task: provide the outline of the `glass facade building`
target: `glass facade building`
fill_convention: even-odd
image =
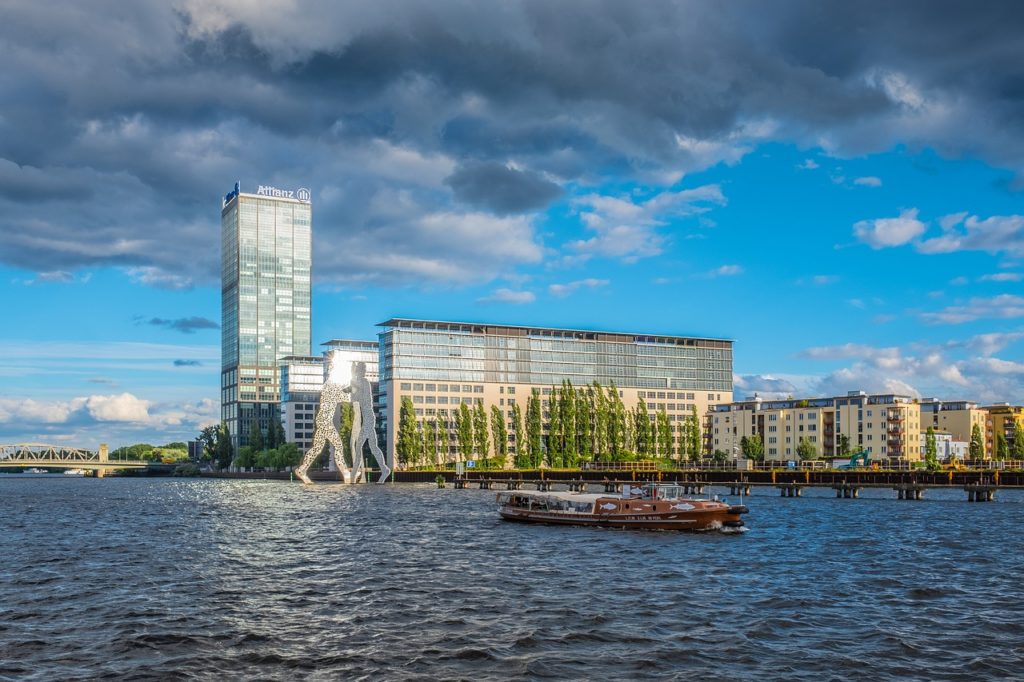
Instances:
[[[222,341],[221,412],[236,448],[246,444],[253,420],[257,421],[265,433],[271,419],[279,418],[280,390],[280,359],[287,356],[309,356],[311,352],[310,272],[311,268],[311,205],[308,200],[308,191],[284,192],[262,187],[259,194],[241,193],[237,187],[225,197],[222,206]],[[307,200],[291,199],[288,194],[297,194]]]
[[[518,400],[522,407],[533,388],[546,396],[565,379],[579,387],[597,382],[606,387],[614,384],[628,407],[643,399],[653,409],[664,409],[674,423],[696,410],[703,415],[711,404],[732,401],[732,340],[501,325],[490,325],[397,318],[379,324],[381,393],[380,412],[389,457],[393,463],[399,405],[403,396],[411,398],[419,421],[436,419],[452,437],[454,412],[461,403],[497,406],[504,414]],[[448,453],[455,452],[453,441],[449,440]]]

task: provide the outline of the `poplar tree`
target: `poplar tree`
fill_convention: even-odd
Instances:
[[[528,464],[527,447],[527,440],[522,421],[522,412],[518,400],[512,407],[512,426],[516,451],[514,463],[516,468],[527,468]]]
[[[608,399],[602,386],[595,380],[592,386],[594,409],[594,457],[596,461],[610,461],[611,449],[609,445],[609,428],[610,420]]]
[[[638,455],[642,457],[650,456],[653,452],[652,443],[652,432],[649,412],[645,400],[641,398],[634,412],[634,427],[635,449]]]
[[[424,459],[426,464],[438,465],[438,423],[436,418],[426,421],[424,428]]]
[[[341,415],[339,429],[339,436],[343,445],[343,451],[342,455],[344,460],[349,467],[352,467],[354,463],[354,456],[351,450],[351,441],[353,422],[353,407],[351,402],[341,402],[340,407]]]
[[[672,426],[670,422],[668,413],[663,409],[658,411],[656,420],[657,430],[658,453],[660,457],[671,459],[674,454]]]
[[[494,445],[495,461],[495,466],[502,469],[506,466],[508,454],[508,430],[505,418],[502,411],[498,406],[491,405],[491,424],[492,440]]]
[[[254,419],[251,423],[250,431],[247,445],[252,448],[254,452],[261,452],[264,448],[264,441],[262,432],[259,425],[258,420]]]
[[[690,440],[689,446],[690,452],[690,456],[693,461],[699,461],[702,449],[701,445],[702,441],[700,424],[695,405],[691,405],[691,414],[689,420],[689,431],[688,435]]]
[[[225,468],[229,466],[234,458],[234,452],[229,431],[227,427],[226,423],[222,422],[217,431],[214,452],[215,450],[215,459],[219,468]]]
[[[558,468],[562,467],[562,455],[563,451],[562,442],[562,428],[561,411],[559,406],[558,395],[554,387],[552,386],[548,404],[548,430],[547,447],[548,463],[551,467]]]
[[[542,455],[542,418],[540,392],[536,389],[532,389],[528,403],[526,420],[527,448],[530,466],[536,468],[540,466]]]
[[[565,466],[574,468],[577,464],[579,457],[578,445],[577,404],[577,392],[570,381],[564,380],[560,400],[563,437],[563,461]]]
[[[974,424],[972,428],[971,438],[969,446],[969,455],[972,460],[979,460],[984,458],[984,449],[983,440],[980,427],[978,424]]]
[[[474,439],[473,417],[468,407],[465,403],[460,403],[457,420],[457,432],[458,448],[461,461],[469,460],[473,458]]]
[[[623,458],[628,441],[627,422],[628,424],[627,412],[614,381],[607,390],[609,410],[608,442],[612,460],[620,462]]]
[[[473,418],[473,426],[475,445],[479,458],[484,462],[485,466],[489,466],[489,438],[488,417],[481,401],[476,403],[474,407]]]
[[[268,450],[274,450],[281,444],[278,438],[278,428],[281,428],[279,420],[273,417],[271,417],[268,427],[266,440],[263,449]]]
[[[594,400],[592,386],[582,387],[577,393],[576,408],[579,454],[581,460],[588,461],[593,460],[594,448],[593,440],[594,424]]]
[[[1007,441],[1003,433],[997,432],[995,435],[995,450],[994,459],[999,460],[1004,460],[1008,458],[1009,450]]]
[[[400,463],[404,466],[414,463],[419,459],[419,453],[421,442],[421,438],[417,430],[415,411],[411,398],[403,395],[400,405],[398,435],[396,445],[396,452]],[[362,453],[352,453],[356,456]]]
[[[929,469],[934,469],[938,467],[937,454],[937,446],[935,432],[933,427],[929,426],[927,429],[925,437],[925,461]]]
[[[1019,421],[1015,424],[1012,447],[1010,448],[1011,452],[1011,458],[1015,460],[1024,460],[1024,426]]]

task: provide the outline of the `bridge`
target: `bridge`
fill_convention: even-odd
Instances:
[[[67,446],[35,443],[0,445],[0,468],[28,468],[33,467],[51,469],[83,469],[96,471],[97,477],[103,477],[106,472],[119,469],[134,469],[145,468],[151,464],[145,461],[131,460],[109,460],[108,444],[101,444],[97,451],[81,449]]]

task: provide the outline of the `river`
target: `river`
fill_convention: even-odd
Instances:
[[[438,489],[427,485],[348,486],[264,481],[0,475],[0,679],[118,679],[689,679],[702,674],[724,679],[1020,679],[1024,662],[1024,611],[1019,598],[1024,569],[1024,492],[1000,491],[994,503],[967,503],[963,491],[929,491],[923,502],[897,501],[892,491],[866,491],[860,500],[836,500],[830,491],[808,491],[802,499],[780,499],[764,490],[747,499],[749,533],[684,534],[522,525],[498,520],[491,491]]]

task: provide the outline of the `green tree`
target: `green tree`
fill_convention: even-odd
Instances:
[[[691,405],[691,414],[688,420],[687,436],[689,440],[688,450],[693,461],[698,461],[701,456],[701,449],[702,437],[700,423],[695,405]]]
[[[505,418],[499,406],[491,405],[491,423],[492,441],[494,445],[494,465],[498,468],[504,468],[508,460],[508,429]]]
[[[527,468],[529,465],[527,450],[527,438],[523,426],[522,415],[522,411],[518,402],[512,404],[512,429],[514,434],[515,452],[514,466],[517,468]]]
[[[563,448],[563,464],[568,467],[577,467],[579,457],[578,438],[579,431],[577,421],[577,392],[570,381],[564,379],[559,403],[561,412]]]
[[[627,412],[614,381],[607,390],[609,409],[608,441],[612,461],[621,461],[625,458],[628,441],[627,423],[628,419]]]
[[[461,460],[465,461],[473,459],[473,451],[475,443],[474,438],[473,417],[469,408],[465,403],[461,403],[459,409],[457,419],[457,432],[458,448]]]
[[[750,458],[756,461],[763,461],[764,457],[764,446],[762,438],[759,434],[755,434],[749,438],[749,446]]]
[[[609,399],[600,383],[594,381],[592,386],[594,411],[594,440],[593,453],[595,461],[610,461],[612,449],[609,443],[610,416]]]
[[[222,422],[218,430],[215,450],[216,450],[215,458],[219,468],[225,468],[231,465],[234,455],[234,450],[231,442],[231,438],[226,423]]]
[[[400,404],[398,431],[396,443],[396,453],[400,464],[404,467],[415,463],[419,458],[419,451],[421,443],[421,439],[417,431],[415,410],[411,398],[403,395]]]
[[[800,459],[805,461],[810,460],[814,460],[818,458],[817,450],[814,444],[804,438],[801,438],[797,447],[797,454]]]
[[[977,460],[984,459],[984,451],[983,438],[979,424],[974,424],[972,428],[970,444],[969,445],[969,455],[972,460]]]
[[[995,448],[994,459],[999,460],[1007,460],[1009,453],[1009,449],[1007,440],[1001,431],[995,434]]]
[[[532,389],[527,408],[526,424],[527,442],[527,449],[530,467],[536,468],[540,466],[542,457],[542,418],[540,392],[536,389]]]
[[[268,426],[266,438],[264,444],[263,449],[268,450],[275,450],[279,445],[277,428],[275,426],[279,427],[279,422],[275,417],[271,416]]]
[[[594,392],[591,386],[582,387],[577,393],[576,413],[577,429],[579,436],[579,454],[581,461],[591,461],[594,457]]]
[[[548,403],[548,422],[547,455],[548,464],[553,467],[558,468],[562,466],[562,456],[563,452],[561,411],[559,407],[559,402],[557,390],[552,386]]]
[[[257,419],[253,419],[251,423],[250,431],[248,439],[248,445],[256,452],[261,452],[264,448],[264,438]]]
[[[929,426],[926,431],[925,442],[925,461],[927,466],[930,470],[934,470],[938,468],[937,451],[937,446],[935,432],[933,427]]]
[[[841,434],[839,438],[839,455],[845,456],[850,454],[850,441],[849,437],[845,434]]]
[[[648,457],[653,453],[652,442],[652,433],[650,417],[646,401],[641,397],[634,412],[634,450],[642,457]]]
[[[215,458],[216,453],[217,435],[219,427],[216,425],[210,425],[202,429],[197,439],[202,443],[203,449],[202,460],[211,460]]]
[[[437,465],[439,461],[438,434],[438,423],[436,417],[425,423],[423,431],[424,437],[423,459],[426,465]]]
[[[739,443],[741,455],[746,459],[753,459],[751,452],[750,445],[750,439],[746,436],[742,436]]]
[[[260,453],[256,448],[250,445],[240,447],[239,453],[234,462],[234,466],[241,468],[250,468],[257,465],[257,458]]]
[[[351,440],[353,425],[353,407],[351,402],[342,402],[340,405],[340,411],[339,436],[343,445],[343,459],[350,468],[354,465],[354,456],[351,450]]]
[[[1012,445],[1010,449],[1011,458],[1015,460],[1024,460],[1024,426],[1019,420],[1015,425]]]
[[[660,409],[657,413],[656,419],[658,451],[659,457],[671,459],[674,455],[673,436],[673,432],[668,413],[664,409]]]
[[[489,466],[489,438],[488,417],[481,400],[475,404],[473,414],[473,423],[475,447],[479,458],[485,466]]]

